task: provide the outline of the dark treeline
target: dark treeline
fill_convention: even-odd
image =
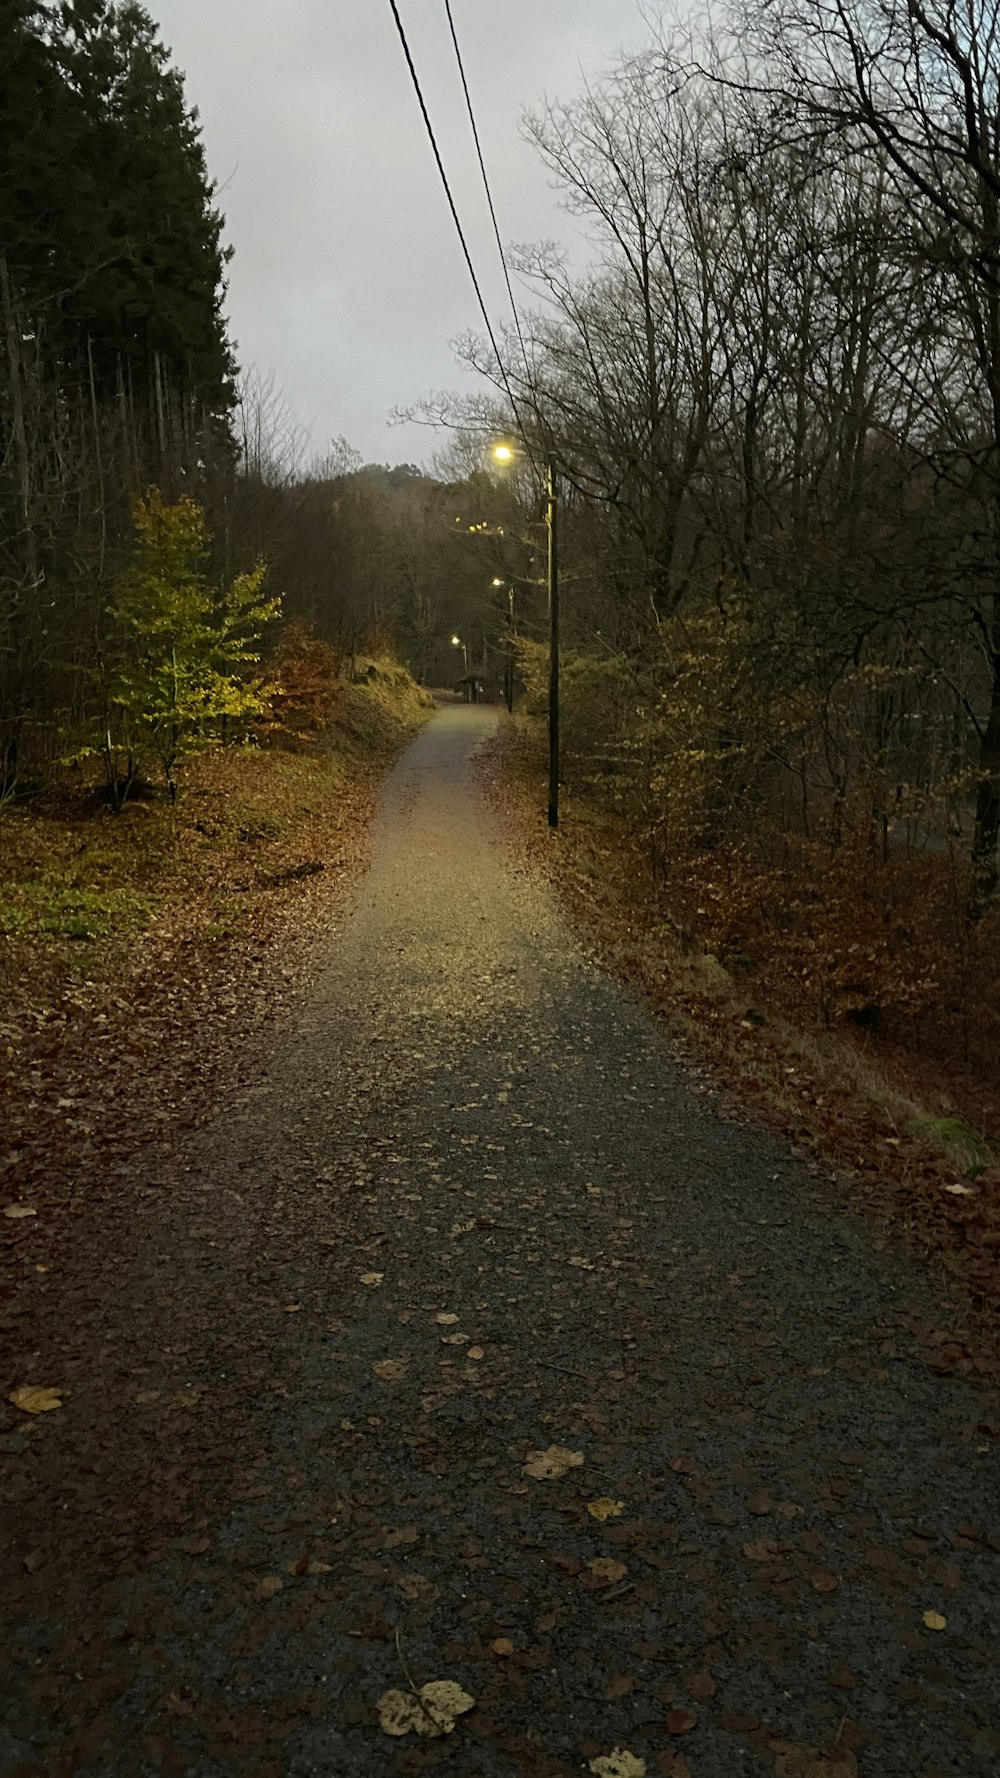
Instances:
[[[469,550],[489,480],[458,470],[453,487],[416,469],[367,466],[341,442],[312,462],[282,404],[256,374],[239,374],[223,320],[227,253],[197,121],[150,18],[139,6],[84,0],[59,5],[11,0],[0,21],[0,718],[0,802],[23,797],[69,770],[104,769],[115,801],[148,757],[159,758],[172,785],[172,760],[185,745],[241,732],[254,714],[258,656],[278,643],[280,617],[328,642],[342,661],[364,647],[400,647],[422,677],[460,677],[449,637],[466,630],[480,669],[495,626],[476,585],[479,562]]]
[[[425,417],[465,425],[473,439],[507,428],[560,467],[564,497],[567,772],[645,828],[653,868],[710,947],[742,951],[766,926],[825,1009],[962,1000],[931,963],[950,928],[948,973],[969,967],[962,915],[974,926],[995,903],[1000,807],[1000,83],[997,5],[936,0],[748,0],[742,11],[684,40],[658,38],[571,105],[551,104],[526,124],[545,166],[597,250],[584,275],[551,246],[519,250],[516,268],[537,299],[500,345],[515,412],[491,349],[473,337],[461,349],[493,387],[478,399],[427,403]],[[533,491],[538,478],[523,457],[514,479]]]

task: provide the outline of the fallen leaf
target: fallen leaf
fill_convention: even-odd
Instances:
[[[492,1652],[501,1657],[508,1657],[514,1653],[514,1643],[508,1638],[501,1637],[493,1640],[490,1645]]]
[[[442,1344],[454,1346],[468,1344],[470,1337],[467,1333],[460,1332],[442,1336],[441,1341]]]
[[[332,1565],[321,1561],[302,1558],[297,1561],[288,1565],[288,1572],[297,1575],[320,1575],[332,1572]]]
[[[3,1214],[7,1219],[16,1220],[36,1217],[37,1211],[31,1207],[19,1204],[12,1204],[5,1207]]]
[[[658,1757],[658,1768],[665,1778],[692,1778],[690,1767],[682,1755],[678,1754],[661,1753]]]
[[[695,1460],[690,1456],[686,1455],[667,1460],[668,1467],[675,1472],[684,1475],[692,1475],[695,1471]]]
[[[387,1550],[413,1544],[419,1541],[419,1531],[417,1527],[412,1525],[394,1529],[388,1532],[383,1540],[382,1547]]]
[[[563,1447],[553,1445],[542,1451],[529,1451],[527,1459],[522,1468],[522,1473],[535,1479],[561,1479],[570,1469],[582,1466],[584,1460],[582,1452],[575,1452]]]
[[[397,1738],[411,1732],[426,1738],[440,1738],[453,1732],[459,1716],[474,1708],[476,1701],[455,1682],[445,1680],[431,1682],[410,1693],[394,1689],[387,1691],[377,1703],[382,1731]]]
[[[682,1684],[690,1696],[699,1702],[708,1702],[714,1697],[718,1689],[716,1680],[709,1672],[699,1672],[682,1677]]]
[[[767,1743],[774,1757],[776,1778],[858,1778],[857,1760],[850,1749],[842,1749],[828,1753],[806,1744],[775,1740]]]
[[[744,1543],[742,1547],[743,1553],[747,1559],[757,1562],[772,1561],[778,1556],[778,1544],[774,1538],[764,1538]]]
[[[387,1359],[373,1363],[372,1368],[373,1373],[383,1381],[392,1382],[401,1381],[406,1375],[409,1364],[409,1357],[405,1355],[395,1359]]]
[[[946,1618],[936,1611],[932,1610],[924,1611],[923,1618],[923,1622],[927,1628],[937,1631],[943,1630],[946,1626],[947,1622]]]
[[[627,1574],[627,1567],[613,1558],[607,1557],[600,1557],[592,1560],[587,1564],[589,1571],[596,1576],[610,1583],[614,1583],[622,1579]]]
[[[614,1674],[609,1680],[605,1690],[605,1696],[608,1701],[614,1701],[631,1693],[636,1687],[636,1680],[629,1674]]]
[[[428,1577],[418,1573],[408,1573],[400,1576],[397,1583],[400,1592],[404,1598],[412,1602],[421,1601],[428,1603],[433,1602],[438,1596],[438,1589]]]
[[[285,1306],[284,1312],[289,1314],[301,1312],[302,1305],[298,1303],[293,1303]]]
[[[572,1257],[568,1261],[569,1265],[582,1270],[592,1271],[596,1269],[595,1262],[588,1260],[586,1257],[577,1255]]]
[[[485,1356],[484,1348],[480,1346],[470,1346],[466,1354],[467,1358],[476,1361],[482,1360]]]
[[[621,1515],[625,1507],[625,1502],[607,1497],[602,1497],[592,1502],[588,1503],[587,1512],[596,1520],[601,1523]]]
[[[599,1778],[645,1778],[647,1769],[645,1761],[623,1748],[617,1746],[610,1754],[593,1759],[589,1763],[589,1770]]]
[[[452,1313],[439,1313],[436,1317],[437,1324],[445,1326],[453,1326],[457,1324],[459,1320],[459,1315]]]
[[[670,1711],[666,1719],[666,1726],[669,1733],[677,1735],[686,1734],[692,1731],[697,1725],[698,1720],[695,1713],[683,1707],[679,1707]]]
[[[9,1393],[7,1399],[16,1407],[29,1414],[38,1414],[62,1408],[61,1390],[36,1386],[22,1386]]]
[[[373,1288],[379,1286],[383,1281],[384,1277],[384,1273],[369,1272],[360,1276],[360,1283],[364,1286]]]
[[[269,1599],[283,1589],[283,1581],[279,1576],[263,1578],[258,1584],[255,1590],[255,1597],[262,1599]]]
[[[819,1572],[810,1576],[810,1584],[813,1590],[821,1594],[830,1594],[837,1591],[840,1583],[838,1578],[830,1573]]]
[[[772,1496],[765,1491],[758,1491],[748,1497],[744,1503],[747,1511],[752,1515],[759,1516],[770,1515],[774,1510],[774,1502]]]

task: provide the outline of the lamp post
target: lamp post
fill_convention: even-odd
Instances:
[[[507,589],[509,611],[507,645],[507,664],[505,678],[506,701],[508,713],[513,713],[514,705],[515,653],[514,651],[515,623],[515,590],[512,583]],[[501,589],[505,583],[501,578],[495,578],[492,583],[494,589]]]
[[[550,458],[546,466],[547,577],[549,629],[549,703],[548,722],[549,756],[548,823],[550,828],[557,829],[559,820],[560,740],[559,715],[560,681],[558,524],[558,479],[554,460]],[[493,447],[493,459],[502,466],[512,463],[518,453],[509,443],[499,443]]]
[[[463,694],[463,701],[469,702],[468,647],[461,638],[456,634],[451,639],[453,646],[461,648],[463,653],[464,667]]]

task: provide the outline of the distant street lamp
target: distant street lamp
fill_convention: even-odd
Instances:
[[[464,701],[469,702],[469,675],[467,646],[456,633],[451,639],[452,645],[461,648],[463,652],[464,667],[463,696]]]
[[[549,628],[549,760],[548,823],[550,828],[557,829],[559,818],[560,745],[559,728],[560,660],[559,643],[558,504],[558,479],[554,461],[550,457],[546,466],[546,518],[548,549],[547,575]],[[493,460],[501,466],[509,466],[520,453],[519,448],[505,442],[498,442],[492,449]]]
[[[514,704],[515,655],[514,645],[515,631],[515,591],[512,583],[507,589],[509,609],[509,617],[507,643],[507,664],[505,676],[506,701],[508,712],[513,714]],[[494,578],[492,584],[495,589],[501,589],[505,583],[501,578]]]

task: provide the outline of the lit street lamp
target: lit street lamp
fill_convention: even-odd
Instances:
[[[513,714],[514,702],[515,657],[514,647],[515,629],[515,593],[513,583],[507,587],[509,610],[509,617],[507,643],[507,664],[505,676],[506,684],[506,700],[508,712]],[[505,583],[501,578],[494,578],[492,584],[495,589],[501,589]]]
[[[464,668],[463,693],[464,701],[469,701],[469,681],[468,654],[467,645],[456,633],[451,639],[453,646],[461,648],[463,652]]]
[[[550,458],[546,466],[546,518],[548,549],[547,575],[549,628],[549,761],[548,824],[553,829],[558,828],[559,812],[560,747],[559,732],[559,587],[558,564],[558,482],[554,461]],[[520,452],[508,443],[500,442],[493,446],[493,459],[502,466],[509,466]]]

